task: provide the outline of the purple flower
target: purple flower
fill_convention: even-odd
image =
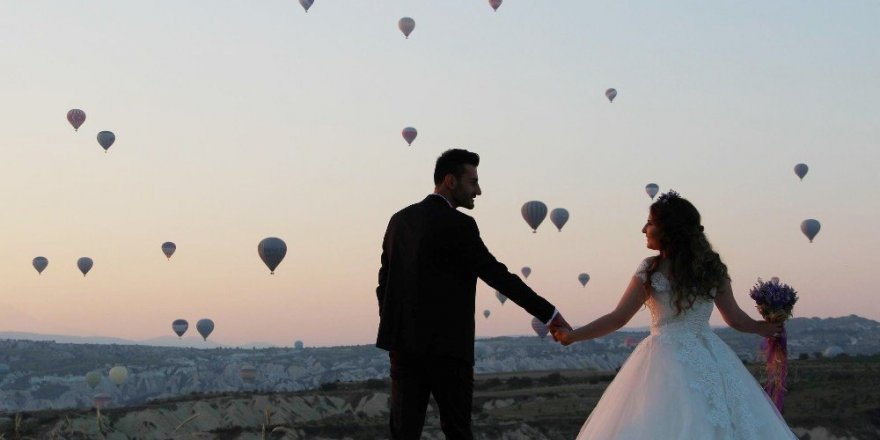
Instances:
[[[785,319],[791,316],[792,310],[794,305],[798,299],[796,291],[789,285],[773,281],[765,282],[760,279],[750,290],[750,297],[755,301],[760,312],[766,318],[771,317],[776,320]]]

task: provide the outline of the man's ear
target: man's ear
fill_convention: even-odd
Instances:
[[[450,189],[454,189],[456,187],[457,181],[453,174],[449,173],[451,174],[446,174],[443,181],[444,186]]]

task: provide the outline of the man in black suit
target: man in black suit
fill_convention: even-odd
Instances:
[[[377,289],[380,321],[376,346],[390,352],[392,386],[390,425],[392,440],[416,440],[420,438],[430,394],[434,396],[439,409],[442,429],[447,439],[472,439],[471,422],[475,325],[474,321],[476,282],[478,277],[553,329],[560,327],[571,329],[554,306],[537,294],[493,257],[481,239],[475,219],[458,211],[458,206],[473,210],[475,197],[481,194],[476,169],[479,164],[479,155],[465,150],[451,148],[437,159],[434,174],[435,190],[425,199],[394,214],[390,220],[384,237]]]

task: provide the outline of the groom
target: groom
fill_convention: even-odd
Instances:
[[[435,190],[422,201],[403,209],[392,216],[386,229],[376,292],[379,306],[380,321],[376,346],[390,352],[391,372],[391,404],[390,427],[392,440],[416,440],[420,438],[430,394],[434,396],[439,409],[441,426],[447,439],[472,439],[471,418],[473,387],[475,290],[478,277],[553,329],[570,327],[553,305],[537,294],[493,257],[482,241],[474,218],[457,211],[458,207],[473,209],[475,197],[481,194],[477,173],[479,155],[462,149],[450,149],[437,158],[434,174]]]

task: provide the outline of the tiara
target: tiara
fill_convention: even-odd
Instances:
[[[681,197],[679,193],[671,189],[667,192],[662,194],[661,195],[658,199],[658,203],[667,203],[673,200],[677,200],[682,198]]]

